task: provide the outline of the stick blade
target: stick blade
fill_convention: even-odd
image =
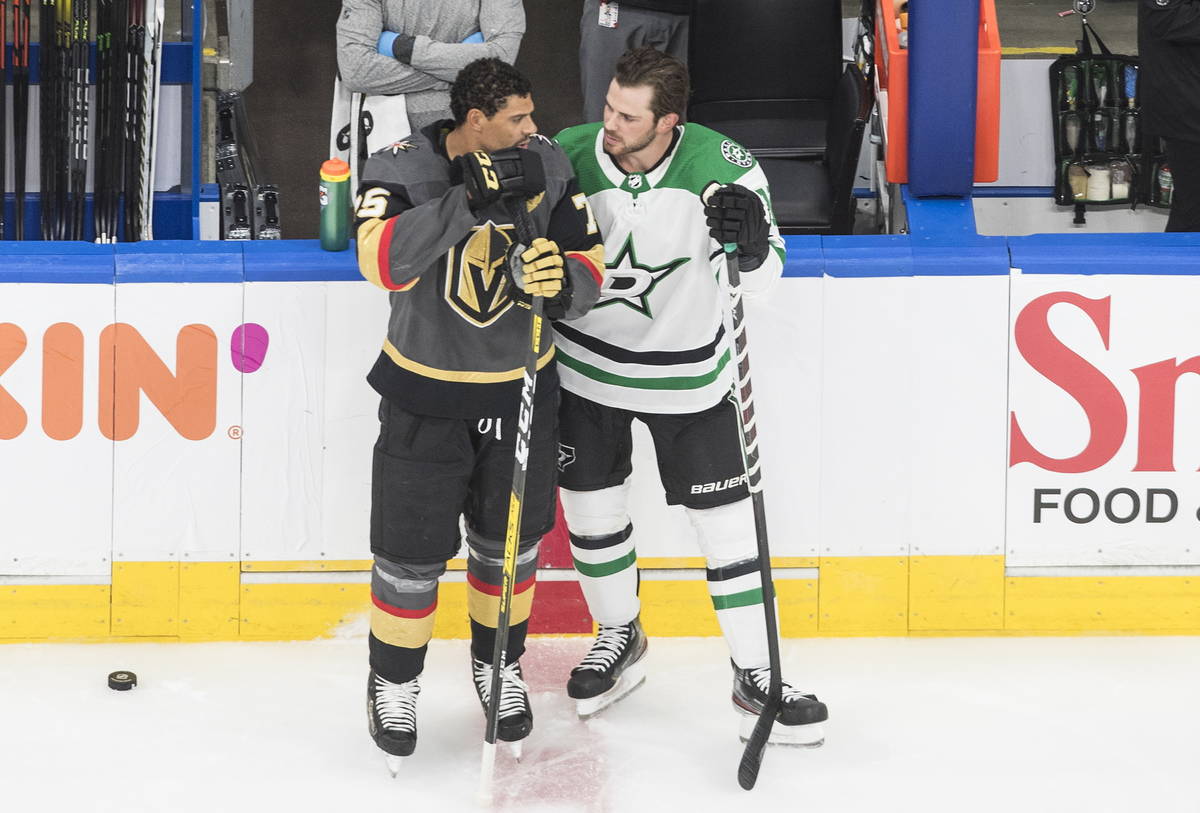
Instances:
[[[776,717],[778,702],[773,702],[769,699],[759,716],[758,720],[749,739],[746,744],[738,769],[738,782],[743,789],[748,791],[753,789],[756,783],[769,736]]]

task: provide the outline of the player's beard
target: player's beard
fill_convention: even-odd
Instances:
[[[656,132],[652,127],[643,140],[631,144],[624,142],[619,146],[614,149],[609,147],[606,143],[602,145],[605,152],[614,158],[622,157],[634,153],[638,152],[648,147],[654,140],[656,136]]]

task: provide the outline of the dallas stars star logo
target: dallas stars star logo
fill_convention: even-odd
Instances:
[[[600,298],[595,307],[601,307],[614,304],[623,304],[649,318],[653,318],[649,298],[656,286],[675,270],[688,261],[688,257],[681,257],[656,266],[639,262],[631,233],[612,261],[606,264],[607,271]]]

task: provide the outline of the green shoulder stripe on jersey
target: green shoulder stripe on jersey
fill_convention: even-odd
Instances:
[[[586,195],[591,195],[614,187],[597,162],[595,154],[595,141],[603,124],[597,123],[589,123],[568,128],[560,132],[555,138],[569,159],[577,177],[580,188]]]
[[[715,381],[730,361],[730,353],[728,348],[716,362],[716,366],[711,372],[693,376],[659,377],[629,377],[608,372],[574,358],[559,348],[556,356],[560,364],[569,368],[588,378],[603,383],[634,389],[657,390],[685,390],[698,389]]]
[[[756,159],[744,148],[736,142],[702,125],[688,123],[665,175],[655,184],[656,188],[669,187],[684,189],[700,194],[710,181],[715,181],[722,184],[735,183],[758,166]]]

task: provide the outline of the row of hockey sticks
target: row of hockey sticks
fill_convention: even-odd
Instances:
[[[162,0],[97,0],[95,99],[91,99],[89,87],[89,55],[91,32],[91,0],[40,0],[39,26],[41,34],[39,123],[41,212],[41,236],[48,240],[83,240],[90,156],[89,129],[95,116],[95,146],[93,227],[98,242],[114,242],[123,229],[124,240],[149,239],[153,176],[154,125],[159,97]],[[18,239],[22,239],[26,132],[29,64],[28,37],[32,0],[14,0],[14,23],[20,23],[14,41],[15,159]],[[154,28],[147,34],[145,22],[148,13],[154,16]]]
[[[90,17],[90,0],[73,0],[73,12],[70,21],[70,128],[71,138],[69,164],[69,226],[68,239],[83,240],[87,174],[89,101],[87,80],[89,51]]]
[[[97,115],[94,173],[94,196],[93,219],[96,243],[114,242],[117,237],[121,202],[124,129],[124,114],[127,78],[121,62],[123,37],[127,15],[126,0],[98,0],[96,30],[96,107]]]
[[[162,5],[153,0],[98,0],[97,31],[97,129],[94,224],[97,242],[115,242],[122,232],[126,241],[151,239],[152,197],[156,129],[161,61]],[[153,5],[152,28],[146,29]]]
[[[14,234],[17,239],[23,239],[23,221],[29,88],[29,31],[31,0],[11,0],[11,32],[8,0],[0,0],[0,91],[0,203],[3,203],[7,187],[7,168],[5,160],[7,153],[7,66],[12,65],[12,92],[14,159],[14,187],[16,191],[16,204],[14,212],[14,229],[10,232],[6,218],[5,206],[0,205],[0,239],[7,239]]]
[[[771,676],[766,701],[743,752],[737,772],[739,785],[748,791],[755,786],[765,750],[782,698],[782,678],[773,584],[756,428],[747,333],[744,317],[737,243],[724,245],[727,270],[729,303],[724,316],[730,324],[736,361],[734,391],[737,400],[741,447],[753,510]],[[531,306],[530,338],[527,345],[514,460],[514,469],[506,529],[498,621],[492,663],[491,683],[482,756],[479,794],[482,800],[491,800],[501,691],[501,671],[506,664],[508,634],[523,506],[539,344],[543,325],[543,297],[533,296]],[[511,205],[519,242],[528,247],[536,236],[523,200]]]
[[[32,0],[14,0],[11,61],[12,69],[14,173],[15,205],[14,217],[15,239],[24,240],[24,212],[26,177],[26,154],[28,134],[30,73],[29,56],[30,21],[32,9]]]
[[[41,232],[45,240],[82,239],[84,202],[86,191],[88,95],[87,91],[89,12],[88,0],[42,0],[39,20],[41,36],[39,128],[40,146]]]
[[[7,29],[8,11],[8,0],[0,0],[0,239],[8,239],[5,211],[7,184],[7,97],[8,93],[5,67],[8,61]]]
[[[55,0],[41,0],[39,11],[40,53],[39,66],[40,70],[39,138],[40,153],[39,176],[41,203],[41,214],[40,223],[43,239],[50,239],[51,214],[56,206],[56,188],[53,182],[53,168],[58,145],[57,122],[53,114],[57,109],[57,76],[54,68],[57,56],[54,46],[56,11]]]

